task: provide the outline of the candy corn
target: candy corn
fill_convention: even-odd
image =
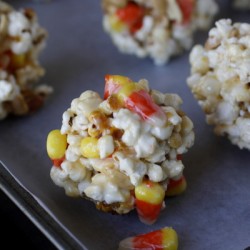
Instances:
[[[105,78],[105,88],[104,99],[108,98],[112,94],[116,95],[119,100],[123,106],[131,111],[136,113],[142,117],[142,119],[146,120],[150,122],[160,121],[164,124],[166,120],[166,116],[164,112],[161,107],[155,104],[147,90],[146,90],[141,86],[135,82],[132,82],[129,78],[117,75],[107,75]]]
[[[133,2],[129,2],[125,7],[121,8],[116,11],[116,15],[119,19],[121,21],[128,26],[129,29],[132,34],[139,30],[142,26],[142,23],[144,15],[144,8],[140,6]]]
[[[165,196],[165,190],[160,184],[147,180],[145,181],[144,181],[139,185],[135,188],[135,202],[137,211],[140,219],[143,223],[148,224],[153,224],[156,220],[158,217],[162,207],[164,198]]]
[[[194,13],[195,5],[196,2],[193,0],[177,0],[177,2],[181,10],[182,14],[182,24],[188,24],[190,23],[192,18],[192,14]]]
[[[176,180],[170,179],[170,180],[167,187],[166,196],[174,196],[178,195],[182,193],[186,190],[187,185],[185,177],[182,174],[182,177],[180,179]]]
[[[141,249],[152,250],[177,250],[178,248],[178,237],[176,231],[173,229],[168,227],[164,227],[163,229],[158,230],[145,234],[139,235],[125,239],[120,242],[118,250],[137,250]]]
[[[53,162],[53,165],[59,167],[64,160],[65,158],[65,153],[67,146],[67,139],[66,135],[61,134],[60,130],[53,130],[48,134],[47,141],[47,151],[48,155]]]

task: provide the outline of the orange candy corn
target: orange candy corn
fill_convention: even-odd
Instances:
[[[121,21],[128,25],[129,29],[131,33],[132,34],[139,30],[142,26],[144,14],[144,8],[140,6],[133,2],[129,2],[126,6],[117,10],[116,14]]]
[[[158,117],[157,122],[162,121],[163,125],[166,121],[166,116],[162,108],[155,103],[149,93],[141,86],[127,77],[116,75],[105,75],[105,84],[104,99],[106,99],[112,94],[116,95],[119,100],[123,105],[123,106],[127,108],[131,111],[140,115],[142,119],[149,121],[154,123],[154,119],[151,117]]]
[[[177,250],[178,248],[178,237],[176,231],[173,229],[168,227],[164,227],[163,229],[158,230],[145,234],[139,235],[125,239],[120,242],[118,250],[137,250],[141,249],[154,250]]]
[[[182,177],[180,179],[176,180],[170,179],[170,181],[169,181],[166,193],[166,196],[174,196],[179,195],[185,191],[187,186],[186,180],[184,176],[182,174]]]
[[[137,211],[140,219],[143,223],[148,224],[153,224],[157,219],[161,210],[163,203],[163,202],[165,195],[165,190],[160,184],[147,180],[145,181],[144,181],[139,185],[135,188],[135,202]]]

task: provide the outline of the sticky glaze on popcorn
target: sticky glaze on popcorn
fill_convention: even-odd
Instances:
[[[133,54],[139,57],[151,57],[156,65],[161,65],[167,62],[171,56],[177,55],[191,47],[193,38],[193,32],[200,28],[204,29],[208,28],[214,16],[218,12],[218,7],[214,0],[151,0],[147,1],[137,0],[134,1],[122,0],[115,1],[111,0],[103,0],[103,6],[104,12],[103,25],[106,32],[111,35],[111,39],[121,52],[129,54]]]
[[[194,140],[193,123],[180,109],[182,101],[177,94],[165,94],[149,89],[147,80],[135,82],[128,78],[121,76],[107,75],[105,79],[105,87],[104,100],[94,91],[86,91],[72,101],[70,108],[64,112],[61,130],[54,130],[48,135],[47,146],[48,153],[53,162],[53,166],[51,170],[51,177],[55,184],[65,189],[67,195],[85,197],[95,202],[97,208],[107,212],[115,212],[120,214],[127,213],[136,207],[141,220],[146,223],[151,224],[155,221],[164,204],[164,199],[167,191],[170,195],[175,195],[184,191],[186,183],[183,174],[183,164],[181,157],[193,144]]]
[[[44,70],[40,65],[37,59],[40,52],[44,47],[47,34],[45,30],[39,26],[35,12],[30,9],[24,9],[16,12],[11,6],[1,1],[0,4],[0,119],[5,118],[9,113],[17,115],[23,115],[36,110],[41,106],[46,96],[51,92],[51,88],[44,86],[34,87],[34,83],[44,74]]]
[[[205,112],[207,123],[215,126],[215,133],[219,135],[227,135],[233,144],[237,145],[241,148],[245,148],[250,149],[250,120],[249,116],[250,110],[250,87],[249,89],[250,79],[250,25],[246,23],[234,23],[229,19],[224,19],[216,22],[216,27],[210,30],[207,42],[204,47],[200,45],[196,45],[193,49],[190,55],[191,69],[192,73],[188,80],[188,84],[199,104]]]

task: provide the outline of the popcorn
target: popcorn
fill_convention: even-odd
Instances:
[[[102,0],[104,13],[103,26],[105,31],[110,35],[113,42],[122,53],[133,54],[140,58],[151,57],[156,65],[162,65],[169,61],[170,57],[177,55],[190,48],[193,41],[193,33],[198,29],[207,29],[210,25],[213,18],[218,11],[218,6],[214,0],[154,0],[144,1],[138,0],[132,1],[124,0],[120,1],[106,0]]]
[[[146,79],[136,83],[127,77],[108,75],[105,78],[106,83],[105,87],[104,100],[96,93],[92,91],[85,91],[80,97],[73,100],[69,109],[64,112],[61,131],[57,130],[50,132],[47,142],[48,153],[53,162],[53,166],[51,170],[51,177],[55,184],[64,188],[68,195],[85,197],[95,202],[97,208],[106,212],[127,213],[135,208],[136,204],[143,206],[144,202],[139,202],[134,194],[136,188],[145,183],[150,183],[163,193],[157,205],[157,213],[153,213],[150,222],[154,222],[157,218],[156,216],[164,205],[165,192],[172,179],[178,179],[182,177],[184,167],[179,155],[185,153],[192,145],[194,141],[193,125],[191,120],[180,110],[181,98],[174,94],[165,94],[149,89]],[[57,144],[56,141],[63,140],[63,145]],[[142,212],[148,207],[139,207]],[[53,159],[57,153],[60,159]],[[141,220],[146,222],[147,220],[140,215]],[[149,192],[153,192],[149,186]],[[154,204],[150,207],[154,209]]]
[[[105,135],[101,137],[98,141],[98,147],[100,154],[100,158],[102,159],[107,157],[111,155],[114,151],[114,144],[113,137],[109,135]]]
[[[11,6],[2,1],[0,3],[0,119],[4,119],[8,114],[23,115],[37,110],[43,103],[46,96],[52,92],[52,88],[45,85],[34,87],[34,83],[37,82],[40,77],[44,75],[44,70],[40,65],[37,59],[41,51],[45,45],[45,40],[47,36],[47,32],[39,26],[35,12],[30,9],[25,9],[18,11],[14,10]]]
[[[192,92],[205,113],[206,117],[207,123],[215,126],[215,133],[218,135],[227,135],[233,144],[237,145],[241,148],[245,148],[250,149],[250,139],[248,135],[249,119],[249,107],[250,95],[249,91],[250,73],[250,25],[246,23],[234,23],[229,19],[223,19],[216,22],[216,27],[210,30],[208,39],[204,47],[200,45],[196,45],[191,52],[190,56],[191,70],[191,75],[187,81]]]

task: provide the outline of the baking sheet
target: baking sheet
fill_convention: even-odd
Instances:
[[[27,117],[17,118],[12,117],[0,122],[0,159],[5,165],[8,170],[16,179],[39,203],[42,208],[51,215],[78,244],[89,249],[117,249],[119,241],[126,237],[147,232],[167,226],[175,228],[179,236],[180,250],[209,250],[213,249],[242,250],[250,246],[250,176],[249,151],[241,150],[234,146],[225,138],[216,137],[209,126],[205,122],[204,115],[191,94],[186,84],[186,79],[189,74],[188,52],[181,56],[173,59],[169,64],[161,67],[154,66],[150,59],[141,60],[132,56],[120,54],[112,44],[109,37],[102,30],[102,16],[100,1],[66,0],[54,0],[43,3],[20,0],[7,1],[16,7],[27,6],[31,7],[37,11],[40,22],[50,32],[47,47],[42,54],[41,61],[47,72],[44,78],[40,82],[52,85],[55,91],[44,107],[35,114]],[[152,227],[140,223],[135,212],[122,216],[116,216],[98,211],[91,202],[81,199],[73,199],[65,196],[63,189],[54,185],[50,179],[49,175],[51,163],[47,156],[45,146],[48,132],[53,129],[60,128],[62,114],[69,106],[72,99],[78,97],[84,90],[91,89],[98,92],[102,95],[105,74],[119,74],[126,75],[135,80],[145,78],[149,80],[151,87],[164,92],[178,93],[184,101],[183,109],[194,122],[196,137],[195,145],[188,153],[184,155],[185,173],[188,183],[188,189],[184,195],[166,200],[166,209],[162,212],[158,221]],[[218,17],[230,17],[235,21],[250,21],[250,12],[233,11],[228,5],[232,2],[220,0],[221,11]],[[195,43],[203,43],[207,36],[206,32],[196,33]]]

